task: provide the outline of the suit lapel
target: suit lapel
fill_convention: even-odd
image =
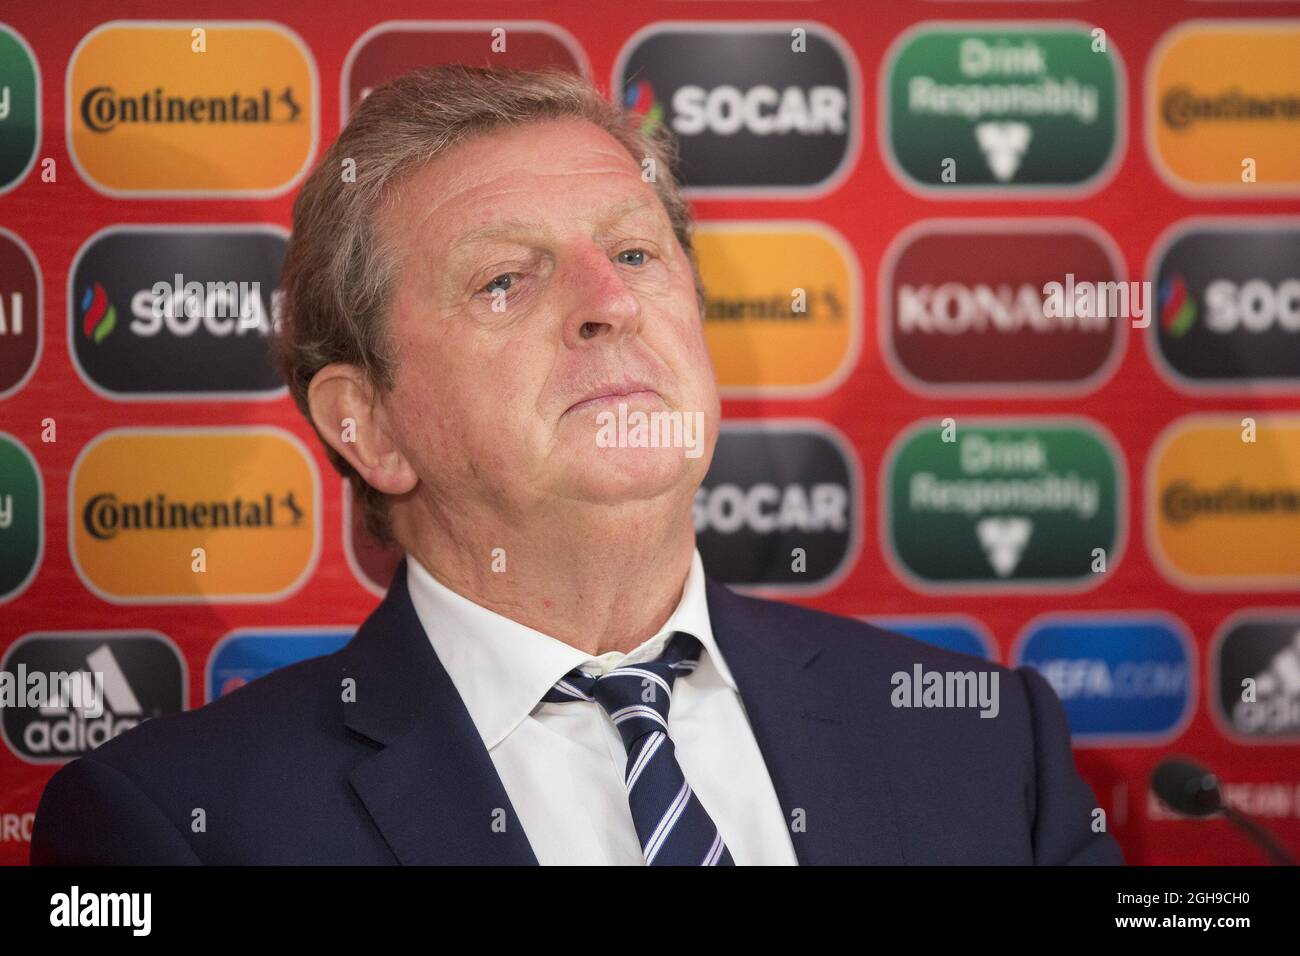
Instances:
[[[815,634],[783,632],[768,605],[740,596],[710,578],[706,583],[711,624],[718,647],[737,684],[741,699],[786,819],[800,864],[899,864],[903,863],[881,741],[876,738],[872,721],[863,718],[866,707],[851,707],[855,675],[834,673]]]
[[[538,863],[486,749],[463,702],[425,635],[407,591],[405,558],[398,564],[388,594],[341,653],[343,679],[354,679],[355,700],[342,703],[344,726],[373,744],[377,751],[361,761],[348,776],[353,788],[400,864],[534,864]]]

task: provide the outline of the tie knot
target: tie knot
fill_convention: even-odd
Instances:
[[[631,748],[636,741],[646,734],[655,731],[667,732],[667,721],[674,683],[677,675],[691,672],[696,666],[701,647],[698,640],[685,632],[675,632],[660,658],[652,661],[621,665],[598,677],[585,676],[579,669],[572,670],[542,697],[544,702],[566,702],[576,700],[597,701],[608,714],[618,729],[626,747]]]

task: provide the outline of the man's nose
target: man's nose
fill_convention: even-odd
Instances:
[[[563,334],[566,345],[577,348],[604,337],[609,344],[638,331],[641,319],[641,306],[617,265],[603,248],[593,243],[586,243],[571,248],[567,257],[563,286],[566,298]]]

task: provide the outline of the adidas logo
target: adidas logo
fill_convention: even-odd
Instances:
[[[87,670],[74,672],[70,676],[82,685],[82,700],[92,699],[96,677],[102,676],[102,699],[107,705],[101,716],[93,717],[75,704],[77,696],[68,686],[61,687],[59,697],[38,708],[43,719],[32,720],[24,729],[22,740],[31,753],[50,756],[76,756],[87,752],[138,724],[143,717],[142,707],[111,649],[105,643],[86,656]]]
[[[1253,700],[1238,700],[1233,709],[1233,722],[1239,731],[1255,734],[1300,734],[1300,630],[1296,630],[1291,641],[1279,650],[1264,669],[1253,676],[1255,694]]]

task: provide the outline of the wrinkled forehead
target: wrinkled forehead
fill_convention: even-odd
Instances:
[[[382,235],[398,242],[450,249],[468,237],[499,225],[504,232],[512,224],[553,225],[596,222],[615,212],[621,214],[639,211],[667,222],[667,216],[651,183],[642,174],[642,166],[616,139],[593,124],[576,118],[533,122],[476,134],[410,172],[390,186],[378,218]]]

